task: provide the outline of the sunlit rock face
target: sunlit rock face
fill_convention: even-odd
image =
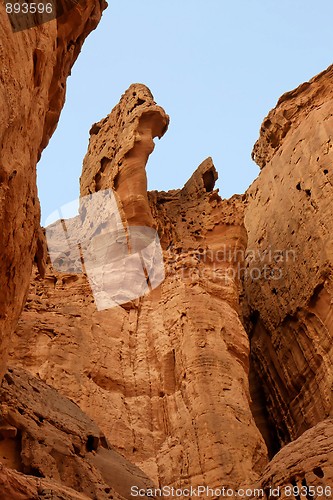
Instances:
[[[90,131],[90,138],[88,151],[83,163],[83,169],[80,181],[80,197],[105,189],[113,189],[121,206],[123,218],[129,226],[154,226],[148,203],[147,190],[147,181],[145,167],[149,156],[154,148],[154,138],[161,138],[167,130],[169,119],[164,110],[154,102],[153,96],[146,86],[134,83],[124,94],[119,103],[106,118],[93,125]]]
[[[147,193],[145,166],[154,144],[153,137],[162,135],[168,123],[167,115],[154,101],[148,89],[140,84],[130,87],[111,114],[91,128],[91,138],[82,173],[80,213],[76,218],[51,225],[46,230],[46,235],[62,234],[63,225],[80,230],[87,220],[111,249],[114,262],[124,257],[111,247],[116,244],[134,255],[147,247],[144,237],[139,248],[127,246],[128,238],[136,228],[144,228],[157,233],[163,259],[164,278],[158,286],[152,287],[131,300],[99,310],[93,286],[89,285],[89,271],[78,273],[76,268],[56,270],[57,256],[48,268],[45,279],[35,276],[11,353],[11,362],[25,367],[78,403],[83,410],[98,423],[112,445],[129,460],[141,468],[156,484],[180,486],[185,484],[235,487],[257,479],[267,460],[267,448],[250,411],[249,370],[249,340],[241,321],[241,276],[247,239],[243,224],[243,196],[222,200],[214,188],[217,173],[210,157],[203,162],[181,190]],[[106,204],[102,201],[91,211],[83,199],[109,190],[114,194],[117,210],[104,224],[99,224]],[[135,285],[133,268],[125,265],[123,281],[112,282],[121,294]],[[85,249],[83,245],[81,259],[67,251],[60,265],[70,262],[82,266]],[[127,239],[111,239],[110,234],[117,226]],[[111,281],[117,273],[109,273]]]

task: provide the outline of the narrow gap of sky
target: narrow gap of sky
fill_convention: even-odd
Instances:
[[[91,125],[108,114],[131,83],[144,83],[151,89],[157,103],[163,107],[171,118],[169,130],[156,146],[147,166],[149,189],[166,190],[182,187],[199,164],[208,156],[212,156],[219,175],[218,186],[223,197],[244,192],[258,174],[258,169],[251,159],[251,150],[258,136],[260,124],[281,95],[325,69],[332,61],[333,40],[332,35],[333,2],[329,0],[278,0],[167,0],[110,0],[99,26],[88,38],[68,80],[66,103],[56,131],[38,166],[38,186],[42,209],[42,223],[55,209],[79,197],[79,181],[83,158],[86,153]]]

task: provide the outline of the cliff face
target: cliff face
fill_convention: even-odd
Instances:
[[[239,270],[246,245],[246,235],[243,224],[243,201],[239,195],[223,202],[214,189],[217,173],[210,158],[203,162],[183,188],[166,193],[146,192],[145,164],[153,145],[152,138],[163,133],[167,123],[167,117],[162,109],[156,106],[147,88],[137,84],[128,90],[117,107],[105,120],[93,126],[81,181],[81,192],[85,194],[100,188],[114,188],[120,212],[130,226],[143,220],[157,228],[163,251],[166,277],[162,284],[144,296],[104,311],[98,312],[85,275],[55,272],[50,266],[45,279],[35,276],[10,354],[11,363],[23,366],[72,399],[99,425],[112,445],[158,484],[180,486],[186,484],[236,487],[256,479],[267,461],[266,447],[250,410],[249,373],[249,340],[240,319],[240,287]],[[134,169],[134,179],[129,190],[128,169]],[[112,161],[112,147],[117,158]]]
[[[254,155],[262,169],[260,174],[247,193],[248,201],[245,216],[245,225],[248,235],[248,253],[245,286],[247,300],[251,308],[253,325],[251,333],[252,356],[254,365],[265,391],[269,412],[281,446],[288,443],[319,422],[332,415],[333,349],[332,345],[333,325],[332,297],[333,227],[332,211],[333,207],[333,151],[332,146],[333,66],[307,83],[283,96],[264,122],[260,138],[254,148]],[[262,278],[266,267],[267,280]]]
[[[13,32],[3,2],[0,6],[0,35],[1,39],[0,56],[0,99],[2,112],[0,126],[1,155],[0,162],[0,224],[2,229],[0,239],[0,379],[4,373],[7,353],[12,331],[15,326],[25,301],[31,275],[32,264],[36,253],[41,270],[43,266],[42,245],[38,243],[40,211],[36,185],[36,164],[44,147],[55,129],[65,98],[66,79],[86,37],[96,26],[106,5],[104,1],[83,0],[65,15],[44,25],[15,33]]]

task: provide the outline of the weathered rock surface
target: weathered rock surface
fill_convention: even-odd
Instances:
[[[333,290],[332,275],[333,253],[333,151],[332,146],[333,66],[294,91],[284,95],[264,122],[259,139],[254,150],[254,157],[262,169],[258,178],[249,189],[245,220],[248,237],[247,271],[245,275],[245,287],[247,300],[251,307],[253,327],[251,332],[252,358],[258,375],[264,388],[272,426],[275,430],[280,446],[295,439],[308,429],[332,415],[333,353]]]
[[[15,470],[7,468],[0,464],[0,485],[1,489],[0,498],[4,500],[10,499],[17,500],[34,500],[47,499],[51,498],[55,500],[87,500],[90,498],[85,495],[78,493],[71,489],[54,482],[50,480],[38,478],[31,476],[24,475],[15,471]]]
[[[282,499],[317,498],[322,498],[326,500],[330,500],[333,496],[333,419],[328,419],[323,421],[304,433],[300,438],[284,447],[274,458],[266,468],[260,481],[251,487],[257,491],[264,490],[265,496],[257,495],[251,498],[266,498],[270,500],[277,497]]]
[[[266,446],[250,412],[249,373],[249,340],[240,319],[241,309],[239,299],[241,287],[239,274],[246,245],[246,235],[243,225],[243,203],[241,195],[222,201],[214,187],[217,174],[211,159],[204,161],[181,190],[146,193],[145,166],[155,135],[161,135],[167,123],[165,112],[156,106],[149,92],[144,86],[131,86],[111,115],[92,128],[90,146],[85,160],[81,191],[83,195],[98,189],[114,188],[118,197],[119,208],[129,224],[151,224],[157,228],[164,254],[166,278],[160,286],[143,297],[105,311],[97,310],[85,276],[81,274],[56,272],[49,266],[45,279],[35,275],[10,355],[12,363],[23,366],[76,402],[102,429],[112,446],[147,473],[158,485],[200,485],[236,487],[256,479],[267,462]],[[128,176],[133,168],[134,182],[130,189],[122,171],[124,167]]]
[[[0,127],[1,154],[0,161],[0,222],[1,226],[0,251],[0,379],[4,373],[7,353],[12,331],[15,326],[25,301],[30,279],[33,260],[36,254],[42,268],[42,246],[38,243],[40,211],[36,185],[36,164],[44,147],[55,129],[65,98],[66,79],[86,37],[96,26],[106,5],[105,1],[82,0],[74,8],[58,19],[37,27],[14,33],[5,10],[5,3],[0,4],[0,100],[2,113]]]
[[[133,84],[122,97],[120,102],[106,118],[93,125],[90,131],[89,149],[84,160],[82,175],[80,181],[80,197],[105,189],[113,189],[117,196],[123,217],[129,226],[154,226],[149,207],[147,195],[147,183],[145,167],[149,156],[154,148],[154,137],[161,138],[167,130],[169,118],[161,107],[157,106],[148,88],[139,84]]]
[[[86,416],[75,404],[59,394],[55,389],[50,387],[24,370],[15,368],[8,370],[4,377],[0,391],[0,456],[3,467],[0,472],[0,481],[6,485],[8,492],[17,487],[17,492],[13,491],[13,498],[46,498],[48,491],[57,496],[51,498],[88,498],[93,499],[130,498],[130,487],[134,484],[145,489],[153,485],[138,468],[131,464],[111,448],[105,437],[93,421]],[[46,479],[42,481],[36,481],[30,476]],[[66,493],[66,489],[62,491],[64,485],[68,489],[67,496],[59,496]],[[7,469],[20,472],[21,476]],[[10,498],[3,496],[2,488],[0,498]],[[23,496],[18,495],[21,489]]]
[[[270,487],[303,486],[332,487],[332,386],[332,286],[333,231],[332,206],[332,67],[283,97],[265,120],[253,155],[263,171],[245,195],[222,200],[214,189],[217,173],[210,157],[202,163],[181,190],[147,193],[145,166],[156,137],[162,137],[168,126],[168,117],[144,85],[132,85],[109,116],[93,126],[81,179],[81,197],[112,189],[124,234],[121,244],[133,253],[128,240],[132,227],[145,226],[158,232],[163,252],[166,277],[159,287],[110,309],[98,310],[87,276],[77,268],[85,270],[82,249],[73,257],[71,249],[61,257],[74,266],[66,271],[47,265],[45,278],[34,269],[28,298],[15,335],[10,339],[10,360],[15,369],[5,375],[0,393],[2,422],[0,448],[3,464],[0,475],[7,496],[15,498],[128,498],[130,485],[147,486],[152,479],[157,485],[227,487],[235,489],[252,485],[263,488],[268,499]],[[3,222],[10,231],[4,237],[7,292],[2,301],[3,336],[7,339],[25,295],[25,286],[36,247],[38,206],[33,179],[36,160],[54,127],[63,101],[63,84],[85,35],[100,17],[101,5],[83,4],[70,14],[81,19],[74,27],[59,18],[57,58],[44,59],[53,37],[52,25],[19,39],[17,59],[25,57],[17,80],[10,80],[6,90],[12,97],[6,110],[8,136],[4,131]],[[81,230],[80,219],[93,224],[94,235],[107,237],[115,217],[105,225],[97,211],[88,215],[82,201],[79,216],[54,227],[55,234],[63,225]],[[26,115],[19,117],[16,86],[34,77],[38,113],[32,113],[29,92]],[[32,123],[31,142],[16,140],[22,154],[18,166],[8,167],[19,118],[25,128]],[[43,235],[39,234],[38,266],[42,268]],[[26,203],[27,213],[23,224],[18,199]],[[120,286],[122,294],[132,283],[130,274]],[[7,309],[16,292],[18,309]],[[24,270],[16,271],[22,258],[29,263]],[[34,52],[35,69],[26,65]],[[38,78],[45,71],[45,83]],[[331,498],[325,489],[322,498]],[[12,217],[14,207],[20,216]]]

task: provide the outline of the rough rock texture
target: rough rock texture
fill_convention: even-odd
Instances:
[[[90,131],[90,137],[89,148],[83,164],[83,170],[80,182],[80,195],[84,196],[105,189],[113,189],[117,195],[124,219],[129,226],[154,226],[147,198],[147,182],[145,168],[149,156],[154,148],[154,137],[161,138],[167,130],[169,118],[161,107],[157,106],[148,88],[143,85],[133,84],[122,97],[120,102],[106,118],[93,125]]]
[[[90,419],[72,402],[62,396],[55,390],[23,370],[18,368],[8,370],[4,377],[0,391],[0,456],[3,467],[0,471],[0,482],[7,483],[8,492],[18,484],[17,489],[12,498],[21,498],[18,494],[21,488],[23,498],[46,498],[49,491],[54,495],[64,486],[68,488],[67,498],[89,498],[93,499],[130,498],[130,486],[137,483],[142,489],[153,485],[139,469],[132,465],[111,448],[106,439],[94,422]],[[30,476],[47,479],[36,483]],[[21,477],[7,469],[22,473]],[[36,487],[40,496],[36,496]]]
[[[15,326],[25,300],[31,274],[32,264],[36,254],[42,269],[42,245],[38,243],[40,211],[36,185],[36,164],[56,126],[65,97],[66,79],[86,37],[96,26],[106,5],[104,0],[82,0],[70,11],[58,19],[31,29],[13,33],[2,1],[0,8],[0,95],[1,111],[0,134],[1,149],[0,166],[0,224],[2,229],[0,239],[0,380],[4,372],[7,352],[12,330]]]
[[[293,440],[309,429],[333,414],[332,402],[333,372],[333,288],[332,275],[333,253],[333,151],[332,146],[333,110],[333,66],[312,80],[282,97],[263,123],[260,137],[254,149],[254,157],[262,169],[258,178],[249,189],[245,220],[248,237],[247,270],[245,274],[245,287],[247,300],[250,305],[252,323],[251,340],[253,364],[264,389],[270,419],[280,446]]]
[[[34,500],[47,499],[51,498],[55,500],[87,500],[90,498],[85,495],[78,493],[71,489],[56,483],[48,480],[25,475],[19,473],[12,469],[7,468],[0,464],[0,480],[1,494],[0,498],[4,500],[8,499],[19,500]]]
[[[65,98],[66,79],[87,35],[95,28],[107,3],[103,0],[82,0],[59,18],[41,26],[13,33],[2,2],[0,6],[0,101],[2,110],[0,172],[0,381],[0,499],[130,499],[130,486],[145,488],[155,485],[262,488],[262,498],[275,498],[269,488],[280,488],[280,498],[302,498],[287,487],[317,487],[317,497],[332,499],[333,477],[333,167],[333,66],[295,90],[284,95],[264,121],[252,155],[262,171],[246,194],[222,201],[214,187],[218,175],[210,157],[201,164],[181,190],[147,193],[146,164],[156,137],[161,138],[168,127],[169,118],[144,85],[132,84],[110,115],[93,126],[81,178],[81,197],[112,190],[123,238],[116,234],[114,246],[135,254],[130,236],[137,226],[144,226],[159,234],[164,259],[165,280],[155,289],[146,267],[144,277],[150,292],[106,310],[98,310],[86,273],[83,245],[72,258],[71,248],[57,262],[71,260],[72,268],[56,270],[46,258],[44,235],[39,226],[40,213],[36,187],[36,164],[56,126]],[[102,220],[103,202],[93,214],[86,214],[87,206],[81,199],[80,215],[53,228],[61,237],[64,225],[79,230],[81,218],[92,228],[91,238],[100,235],[101,253],[116,217],[113,213],[106,225]],[[131,272],[119,286],[121,295],[134,285]],[[24,310],[15,333],[15,327],[24,303]],[[8,352],[12,368],[6,370]],[[33,276],[27,293],[34,259]]]
[[[328,419],[323,421],[304,433],[300,438],[284,447],[274,458],[265,469],[259,482],[251,487],[256,491],[263,490],[265,495],[257,495],[249,498],[265,498],[269,500],[278,497],[282,499],[317,498],[322,498],[326,500],[330,500],[333,496],[333,419]],[[297,495],[297,486],[301,492],[303,487],[303,495]],[[269,495],[272,487],[275,491],[275,495]],[[276,494],[279,487],[279,496]]]
[[[33,457],[46,476],[72,489],[97,498],[106,485],[125,497],[127,493],[118,489],[133,480],[148,481],[139,469],[131,469],[130,461],[158,485],[227,487],[256,486],[264,489],[263,497],[270,498],[269,487],[305,486],[332,487],[332,335],[333,331],[332,290],[333,225],[332,220],[332,89],[333,67],[282,98],[264,122],[253,156],[263,170],[246,194],[222,201],[214,187],[218,175],[210,158],[204,161],[181,190],[147,193],[145,166],[156,136],[161,137],[167,128],[168,118],[143,85],[132,85],[110,115],[93,126],[81,180],[81,196],[112,189],[127,235],[133,225],[157,229],[163,251],[166,277],[162,284],[144,296],[103,311],[98,311],[85,273],[56,271],[48,261],[44,279],[35,268],[28,298],[10,348],[11,364],[36,376],[73,401],[97,423],[106,437],[96,441],[97,430],[90,434],[57,424],[57,420],[43,416],[53,430],[46,433],[47,446],[56,452],[41,460],[44,450],[35,433],[7,454],[8,442],[32,427],[29,419],[21,425],[20,402],[23,398],[19,384],[6,385],[12,374],[4,379],[2,391],[11,391],[12,412],[16,418],[5,425],[2,443],[6,468],[0,468],[0,479],[8,477],[8,488],[14,488],[21,467],[34,467]],[[105,479],[76,482],[72,472],[66,476],[66,467],[72,469],[90,463],[90,475],[101,471],[97,456],[102,453],[118,457],[106,470],[111,471],[118,460],[128,474],[117,485]],[[82,458],[75,450],[75,434],[87,447]],[[78,224],[79,218],[89,217],[82,202],[79,216],[61,224]],[[31,478],[23,484],[33,492],[44,485]],[[96,235],[107,231],[96,214],[90,221],[96,224]],[[34,396],[37,379],[31,378],[29,398]],[[66,433],[60,440],[66,452],[52,436],[59,431]],[[68,465],[59,471],[58,453],[65,453],[60,462]],[[88,448],[98,442],[102,444],[95,451]],[[279,498],[301,498],[284,493]],[[75,418],[76,405],[67,413]],[[103,447],[107,439],[113,450]],[[71,259],[71,252],[64,253],[64,259]],[[321,498],[331,498],[327,489]],[[74,264],[81,263],[81,253]]]
[[[211,159],[204,161],[181,190],[146,193],[145,164],[153,145],[152,137],[162,134],[167,124],[166,114],[156,106],[147,88],[137,85],[129,89],[111,115],[92,128],[89,148],[81,180],[81,191],[83,195],[101,188],[115,188],[120,209],[130,225],[144,222],[157,227],[164,253],[166,278],[160,286],[144,297],[104,311],[97,311],[85,276],[81,274],[56,272],[49,267],[45,279],[35,275],[10,355],[12,363],[23,366],[72,399],[99,424],[112,446],[147,473],[157,484],[166,485],[206,484],[210,486],[224,485],[235,488],[256,479],[267,462],[267,449],[250,410],[249,376],[249,340],[240,319],[240,269],[246,245],[246,235],[243,225],[243,201],[240,195],[223,202],[214,187],[217,174]],[[133,172],[133,183],[129,189],[123,170]]]

